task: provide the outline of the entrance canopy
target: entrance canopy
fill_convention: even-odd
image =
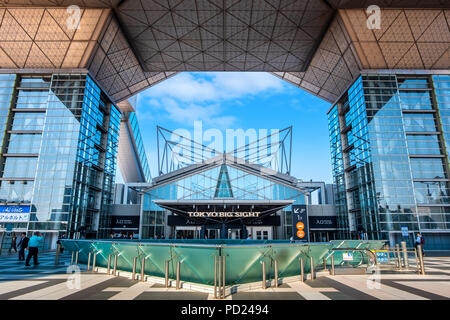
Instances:
[[[275,226],[280,224],[280,217],[276,215],[276,212],[294,203],[294,200],[242,200],[220,199],[212,200],[152,200],[155,204],[170,211],[176,215],[169,216],[168,225],[208,225],[212,224],[243,225],[270,225]]]

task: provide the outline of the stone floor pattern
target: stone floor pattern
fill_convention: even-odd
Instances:
[[[214,299],[213,294],[189,291],[184,289],[176,290],[172,288],[166,289],[161,285],[148,282],[141,282],[123,277],[82,271],[78,288],[72,275],[67,273],[67,268],[70,264],[70,256],[65,254],[61,258],[58,266],[54,266],[54,253],[42,253],[39,258],[40,265],[33,267],[25,267],[23,262],[17,261],[17,256],[0,257],[0,300],[14,299],[41,300],[69,300],[73,299],[80,300],[146,300],[150,299],[161,300],[171,299],[186,300],[195,300]],[[319,277],[312,281],[298,282],[283,284],[276,288],[261,289],[235,293],[226,299],[233,300],[312,300],[340,300],[344,299],[371,300],[383,299],[394,300],[435,300],[450,299],[450,258],[429,257],[425,259],[427,276],[408,273],[381,274],[373,283],[374,276],[364,275],[342,275]]]

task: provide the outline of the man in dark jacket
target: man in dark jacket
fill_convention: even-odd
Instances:
[[[28,246],[29,239],[24,231],[21,235],[21,239],[20,239],[18,244],[19,252],[19,261],[21,261],[25,260],[25,250]]]

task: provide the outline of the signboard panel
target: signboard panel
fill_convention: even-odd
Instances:
[[[409,237],[408,232],[408,227],[404,226],[401,226],[401,229],[402,235],[404,238],[408,238]]]
[[[309,216],[309,225],[310,229],[336,229],[337,227],[337,220],[336,216]]]
[[[292,213],[293,239],[303,241],[309,242],[309,225],[307,211],[307,205],[292,205]]]
[[[112,229],[134,229],[138,230],[139,228],[139,223],[140,217],[138,216],[112,216],[112,223],[111,225]]]
[[[1,206],[0,207],[0,222],[7,223],[9,223],[28,222],[30,217],[30,206],[28,205],[21,205],[13,206],[3,205]]]
[[[188,217],[180,215],[174,216],[176,215],[168,215],[168,226],[198,226],[205,225],[218,224],[217,219],[211,219],[192,217]],[[249,226],[281,226],[281,221],[280,216],[264,216],[257,218],[242,218],[242,224]],[[236,220],[232,223],[236,224]]]
[[[376,251],[377,262],[380,263],[388,263],[389,261],[388,252],[382,251]]]
[[[353,261],[353,253],[349,252],[344,252],[343,255],[343,260],[346,261]]]

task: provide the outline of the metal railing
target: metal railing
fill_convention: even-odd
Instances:
[[[105,268],[108,274],[117,275],[121,272],[129,272],[134,280],[147,281],[149,276],[163,279],[165,287],[173,287],[171,281],[175,282],[175,289],[183,288],[183,283],[196,283],[213,286],[215,299],[223,299],[232,291],[233,286],[261,281],[263,289],[271,285],[277,288],[283,279],[300,276],[300,281],[305,281],[305,275],[309,273],[311,281],[315,279],[317,271],[328,270],[333,276],[335,267],[342,264],[342,259],[338,253],[343,251],[370,252],[369,246],[379,250],[385,243],[374,241],[337,241],[326,243],[282,243],[222,244],[212,244],[178,243],[115,241],[61,240],[62,244],[67,251],[72,253],[71,263],[80,263],[87,264],[87,270],[97,272],[98,268]],[[364,253],[365,258],[359,257],[357,263],[358,267],[364,261],[370,260],[369,253]]]
[[[387,269],[399,271],[414,271],[421,275],[425,275],[425,269],[422,248],[419,244],[416,248],[409,248],[406,246],[406,242],[401,242],[400,245],[398,244],[393,248],[388,247],[384,249],[374,250],[378,260],[380,269],[385,270]]]

